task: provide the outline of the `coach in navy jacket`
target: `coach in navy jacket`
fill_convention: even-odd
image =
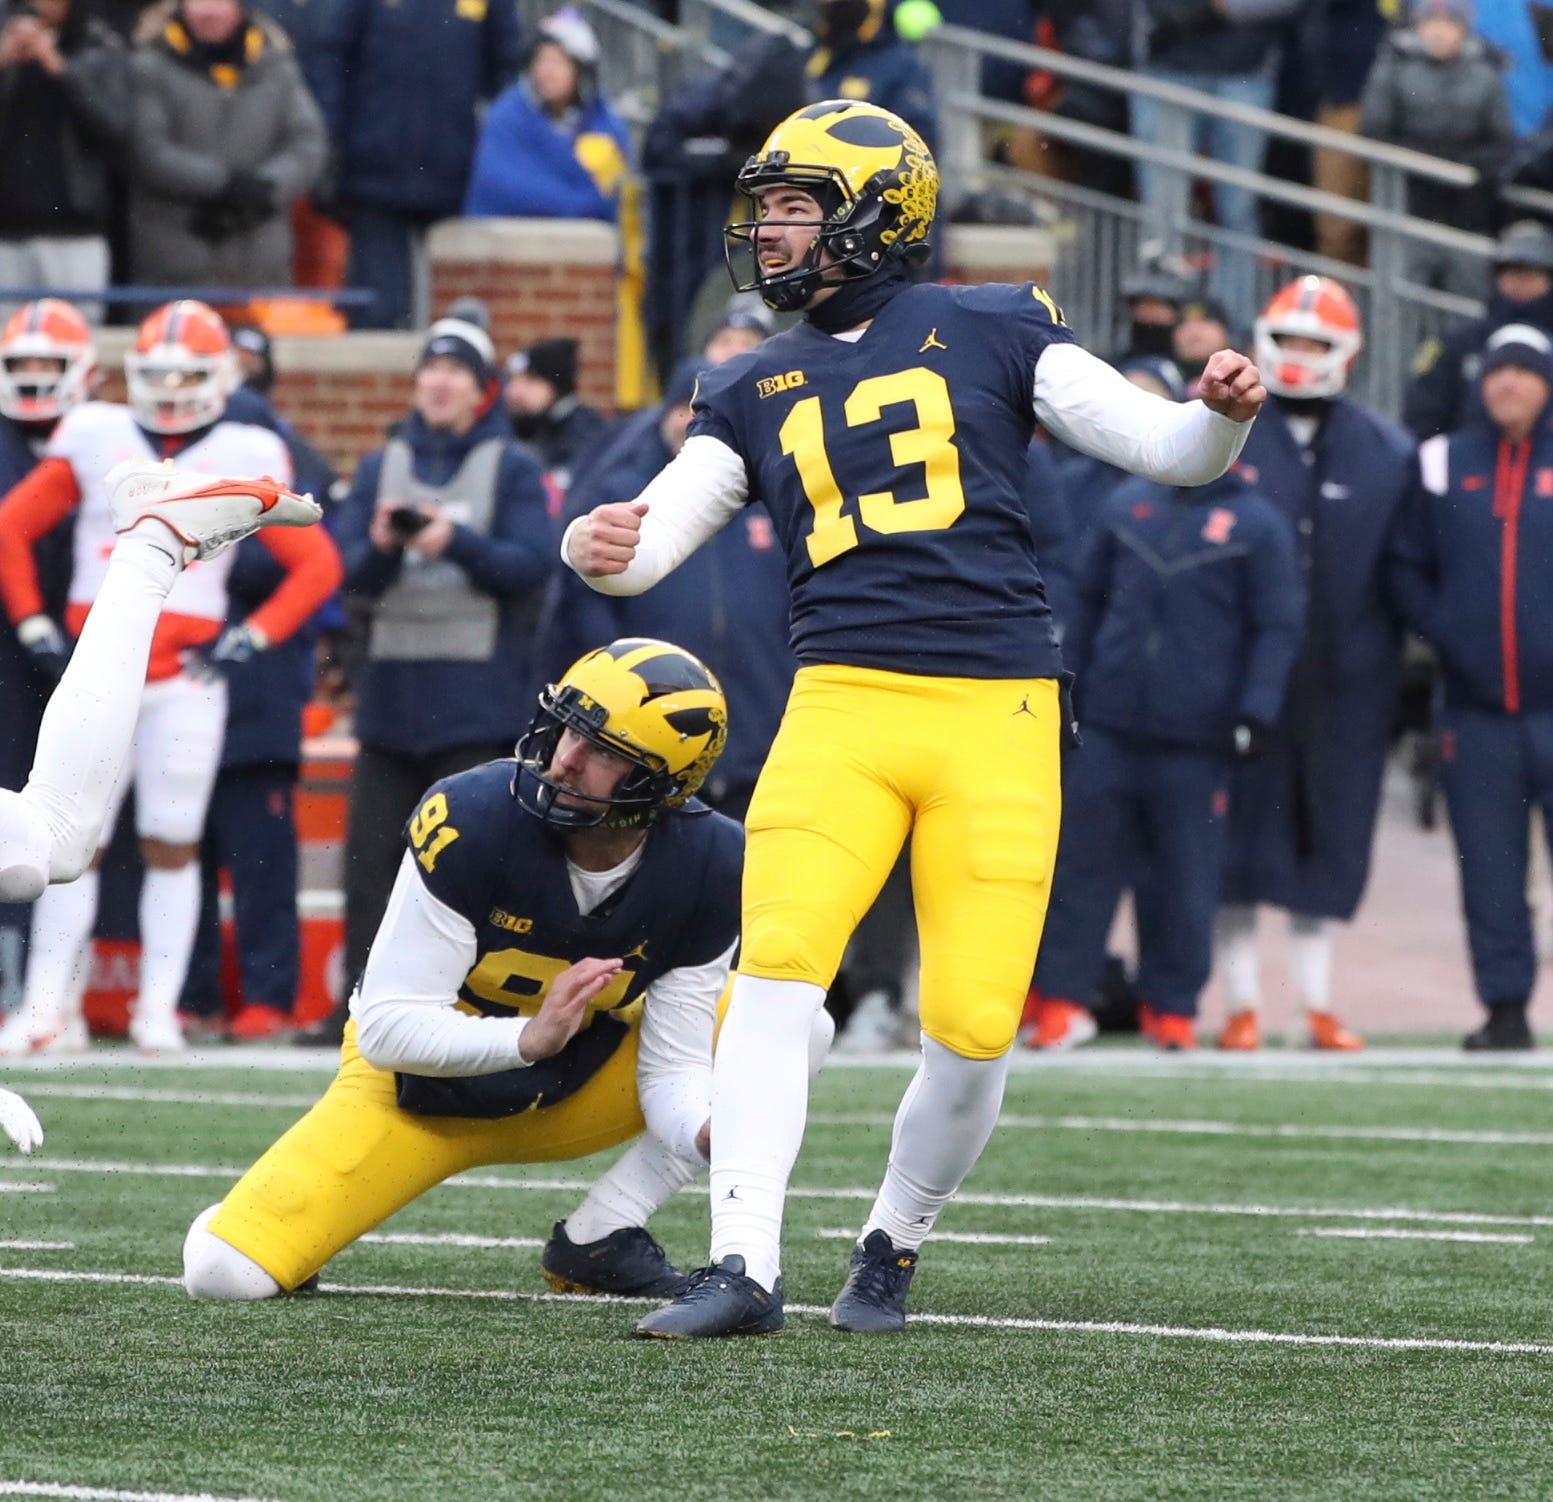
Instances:
[[[1553,836],[1553,609],[1549,609],[1549,584],[1553,579],[1553,435],[1546,410],[1553,385],[1553,352],[1546,334],[1531,325],[1512,325],[1496,333],[1485,354],[1480,394],[1491,423],[1432,438],[1423,446],[1391,577],[1396,601],[1407,623],[1434,648],[1441,660],[1445,691],[1442,728],[1443,783],[1460,861],[1462,896],[1477,992],[1490,1017],[1466,1042],[1469,1049],[1531,1047],[1526,1011],[1537,971],[1527,897],[1529,807],[1538,805]]]
[[[1100,981],[1105,941],[1121,890],[1145,866],[1151,874],[1136,892],[1140,936],[1139,995],[1154,1014],[1175,1018],[1173,1029],[1155,1035],[1164,1047],[1191,1046],[1190,1020],[1209,973],[1213,922],[1219,896],[1233,761],[1260,748],[1277,719],[1302,627],[1302,590],[1291,529],[1272,504],[1232,474],[1202,487],[1182,490],[1134,479],[1115,490],[1086,546],[1077,574],[1077,606],[1064,642],[1064,661],[1076,673],[1083,744],[1064,759],[1065,828],[1076,834],[1062,841],[1035,982],[1042,996],[1087,1004]]]

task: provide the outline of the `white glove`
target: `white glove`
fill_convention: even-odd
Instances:
[[[44,1142],[43,1128],[36,1115],[21,1096],[4,1088],[0,1088],[0,1130],[11,1139],[24,1154],[29,1154]]]

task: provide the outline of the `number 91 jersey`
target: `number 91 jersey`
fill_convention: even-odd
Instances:
[[[911,286],[892,298],[855,342],[832,337],[806,321],[701,377],[690,434],[712,436],[741,454],[749,477],[750,499],[765,502],[786,551],[792,599],[792,642],[799,660],[943,677],[1020,678],[1056,676],[1061,668],[1023,494],[1032,427],[1035,364],[1046,345],[1073,341],[1049,295],[1033,284],[967,287]]]

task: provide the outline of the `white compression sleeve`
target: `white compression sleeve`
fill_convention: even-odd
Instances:
[[[648,503],[636,554],[624,573],[584,579],[596,592],[618,596],[638,595],[662,579],[741,511],[748,496],[749,484],[744,461],[736,451],[708,434],[689,437],[678,455],[643,490],[636,500]],[[562,557],[571,568],[567,545],[572,531],[584,518],[579,518],[569,526],[562,540]]]
[[[1035,366],[1034,401],[1036,418],[1055,437],[1077,449],[1149,479],[1172,485],[1201,485],[1222,475],[1239,455],[1251,427],[1212,412],[1200,400],[1179,405],[1135,387],[1113,367],[1076,344],[1056,344],[1043,349]]]
[[[686,1158],[672,1151],[650,1131],[639,1136],[593,1186],[583,1203],[565,1221],[567,1235],[577,1246],[602,1239],[618,1229],[645,1226],[652,1214],[699,1174],[704,1165],[698,1157]]]
[[[104,819],[131,747],[156,623],[167,595],[180,569],[166,551],[144,538],[128,534],[116,545],[101,587],[64,674],[48,702],[39,729],[34,765],[22,795],[44,815],[52,835],[49,880],[72,881],[87,868],[97,849]]]
[[[474,925],[429,893],[419,878],[411,856],[405,853],[383,921],[374,939],[362,980],[350,1003],[361,1054],[374,1067],[436,1077],[482,1075],[527,1065],[517,1048],[525,1022],[520,1019],[475,1017],[455,1009],[459,988],[475,962],[477,945]]]
[[[637,1077],[640,1104],[649,1129],[676,1155],[700,1163],[694,1140],[710,1115],[712,1088],[712,1046],[717,1002],[726,984],[735,946],[707,965],[673,969],[650,986],[645,999],[640,1034]]]

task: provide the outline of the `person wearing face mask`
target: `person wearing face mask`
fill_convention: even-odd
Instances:
[[[1413,468],[1413,446],[1405,430],[1344,394],[1363,340],[1358,310],[1344,287],[1330,279],[1306,276],[1280,289],[1255,324],[1254,352],[1271,398],[1242,451],[1237,467],[1293,524],[1307,599],[1305,628],[1279,721],[1264,756],[1242,767],[1233,794],[1229,857],[1215,943],[1216,959],[1230,1009],[1218,1047],[1251,1051],[1261,1042],[1257,905],[1271,905],[1288,913],[1291,975],[1313,1048],[1354,1051],[1362,1040],[1332,1012],[1333,943],[1341,925],[1352,919],[1365,887],[1402,665],[1402,627],[1384,591],[1384,571]]]
[[[601,438],[608,426],[607,420],[577,394],[579,344],[575,338],[553,338],[537,341],[507,360],[503,393],[514,436],[533,450],[542,465],[552,515],[559,515],[573,480],[597,456]]]
[[[1144,265],[1122,280],[1120,295],[1126,306],[1126,322],[1120,331],[1117,351],[1109,359],[1117,366],[1141,357],[1175,358],[1174,335],[1183,308],[1191,297],[1191,289],[1183,280],[1167,270]]]

